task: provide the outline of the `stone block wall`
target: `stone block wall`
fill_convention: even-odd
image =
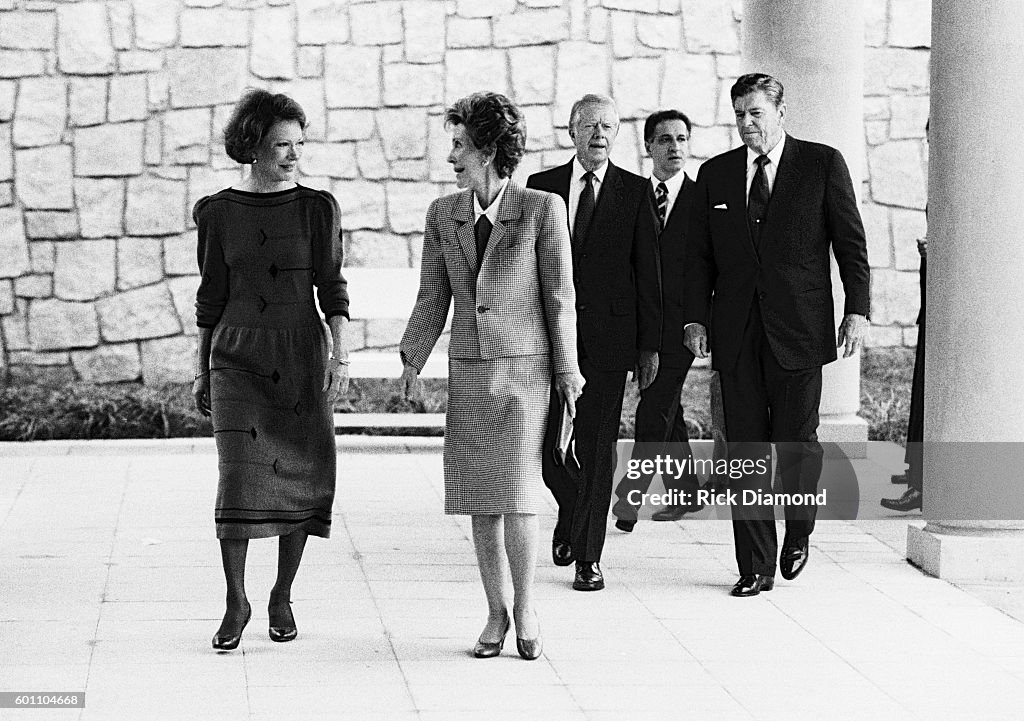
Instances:
[[[742,3],[735,0],[0,0],[0,375],[109,382],[142,379],[148,383],[189,380],[195,332],[193,306],[197,277],[191,209],[196,200],[238,180],[238,168],[224,153],[219,135],[232,105],[247,85],[288,92],[302,104],[311,120],[301,169],[303,184],[330,189],[342,205],[347,265],[366,267],[416,267],[429,200],[452,189],[442,117],[445,104],[471,91],[489,88],[507,93],[526,110],[530,149],[517,176],[565,162],[572,150],[566,127],[570,103],[584,92],[605,92],[616,98],[623,122],[612,158],[626,168],[644,172],[642,118],[659,107],[678,106],[694,120],[691,173],[707,158],[737,144],[727,91],[738,70]],[[917,263],[914,239],[924,232],[930,7],[928,0],[866,0],[865,165],[863,204],[875,276],[872,345],[912,345],[916,339]],[[359,298],[353,298],[352,348],[394,348],[403,323],[385,319],[360,319]]]

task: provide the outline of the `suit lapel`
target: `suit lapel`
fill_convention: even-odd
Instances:
[[[452,217],[455,222],[457,238],[471,272],[475,274],[478,270],[479,264],[476,251],[475,235],[473,219],[473,204],[472,191],[466,190],[459,197],[457,201],[453,206]]]
[[[747,220],[746,158],[746,146],[742,145],[734,151],[734,155],[730,159],[730,166],[727,170],[726,176],[728,185],[727,196],[728,213],[735,228],[736,237],[746,239],[740,244],[745,247],[752,257],[759,263],[760,259],[752,238]]]
[[[800,154],[799,141],[787,135],[777,170],[767,210],[764,226],[761,232],[762,248],[762,254],[767,248],[767,244],[777,235],[775,231],[781,217],[785,215],[796,194],[800,182],[799,163]]]
[[[519,219],[522,213],[523,199],[522,189],[515,183],[509,180],[503,196],[485,253],[484,260],[496,253],[502,245],[506,244],[511,237],[509,224]]]
[[[580,248],[586,247],[593,237],[596,229],[602,227],[607,227],[614,222],[618,209],[622,207],[624,200],[624,184],[617,167],[609,160],[605,176],[596,203],[593,216],[585,238],[580,242]]]

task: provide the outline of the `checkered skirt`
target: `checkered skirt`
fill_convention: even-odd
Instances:
[[[545,509],[542,473],[542,446],[547,420],[552,372],[549,354],[497,358],[488,360],[450,358],[444,454],[445,514],[501,514],[512,513],[535,514]]]

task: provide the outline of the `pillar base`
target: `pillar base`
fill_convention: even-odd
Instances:
[[[868,424],[866,420],[854,414],[824,415],[820,418],[818,430],[818,438],[821,443],[836,443],[846,458],[867,458]]]
[[[908,528],[907,549],[907,559],[930,575],[949,581],[1024,583],[1024,532],[1020,530],[981,535],[938,533],[929,526],[911,524]]]

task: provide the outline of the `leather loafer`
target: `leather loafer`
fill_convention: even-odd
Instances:
[[[880,504],[887,509],[902,512],[908,512],[913,510],[922,509],[923,503],[923,495],[921,491],[912,488],[908,488],[899,499],[881,499]]]
[[[804,538],[802,541],[791,543],[784,543],[782,548],[780,560],[780,571],[784,579],[791,580],[798,576],[806,565],[809,553],[808,539]]]
[[[485,642],[478,639],[473,651],[473,655],[477,658],[488,658],[497,657],[502,651],[505,638],[511,626],[511,622],[510,618],[506,617],[506,623],[500,639],[496,642]]]
[[[774,585],[774,577],[765,575],[743,575],[739,579],[730,592],[732,596],[739,597],[745,597],[756,596],[762,591],[767,592],[772,590]]]
[[[698,512],[704,508],[703,504],[672,504],[656,512],[652,516],[652,520],[657,521],[679,521],[688,513],[694,513]]]
[[[252,610],[250,604],[245,618],[240,628],[234,633],[216,633],[212,640],[212,647],[219,651],[228,651],[236,649],[239,645],[242,634],[252,615]]]
[[[282,625],[270,625],[268,630],[269,638],[275,642],[288,642],[294,640],[297,636],[297,629],[291,609],[290,601],[287,608],[288,614],[288,620]]]
[[[636,521],[634,520],[617,519],[614,524],[616,529],[626,533],[631,533],[636,525]]]
[[[573,558],[571,546],[569,542],[557,538],[553,538],[552,543],[552,557],[553,563],[557,566],[568,566],[573,562]]]
[[[598,562],[576,562],[575,578],[572,586],[574,590],[583,591],[595,591],[604,589],[605,585],[602,573]]]

